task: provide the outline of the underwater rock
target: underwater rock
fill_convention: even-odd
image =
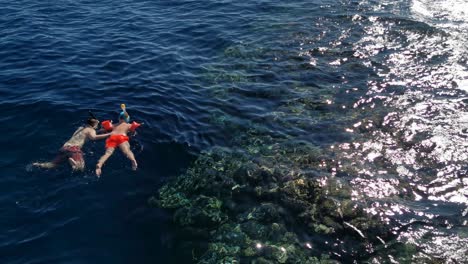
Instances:
[[[268,260],[262,257],[257,258],[256,260],[252,261],[252,264],[274,264],[275,262]]]
[[[255,196],[261,200],[276,200],[279,196],[279,186],[275,183],[271,183],[265,186],[259,186],[255,187]]]
[[[258,223],[257,221],[252,220],[242,223],[241,224],[242,231],[246,233],[250,238],[260,240],[266,240],[268,236],[269,231],[267,227],[264,225]]]
[[[249,182],[253,184],[258,183],[262,178],[262,173],[259,166],[256,164],[252,162],[247,162],[247,163],[240,165],[242,166],[235,171],[233,176],[237,183],[243,184],[244,183]]]
[[[352,201],[353,200],[342,200],[340,204],[340,210],[342,218],[347,221],[356,217],[363,214],[362,210],[358,205],[357,203]]]
[[[285,242],[290,241],[288,237],[284,237],[287,232],[287,230],[283,224],[276,223],[272,223],[269,228],[269,232],[268,236],[269,240],[275,243],[281,242]]]
[[[219,225],[224,222],[228,219],[227,215],[221,211],[222,202],[216,198],[199,195],[190,206],[184,207],[177,210],[174,215],[174,221],[182,226],[188,226],[204,228],[206,227],[211,228]]]
[[[265,237],[261,239],[251,239],[247,234],[242,232],[242,228],[238,225],[228,224],[224,224],[217,230],[213,236],[216,242],[210,243],[207,250],[198,263],[240,263],[260,263],[288,263],[325,263],[326,257],[324,257],[324,262],[319,262],[317,258],[309,256],[306,252],[300,249],[299,241],[294,233],[285,233],[282,239],[274,242]],[[265,229],[275,230],[282,232],[286,229],[280,225],[275,223],[269,227],[261,226]],[[257,223],[252,222],[243,226],[259,227]]]
[[[309,207],[317,202],[319,196],[315,193],[318,188],[318,183],[310,179],[298,178],[299,179],[289,181],[284,184],[280,191],[281,197],[281,201],[284,206],[292,210],[297,212],[301,212],[306,211]]]
[[[301,238],[314,237],[319,240],[331,241],[340,240],[345,244],[344,248],[350,248],[350,256],[355,257],[352,252],[364,252],[372,245],[381,243],[378,238],[388,240],[389,229],[377,218],[366,214],[358,202],[351,200],[351,187],[338,179],[318,182],[327,172],[319,168],[323,153],[311,144],[300,141],[284,141],[280,143],[271,143],[271,138],[264,139],[256,134],[256,138],[247,140],[250,150],[237,149],[215,148],[208,152],[202,154],[186,172],[164,186],[159,191],[159,196],[150,199],[150,204],[174,210],[174,222],[187,230],[193,235],[206,241],[205,253],[198,257],[199,263],[337,263],[327,255],[316,256],[317,251],[311,249]]]
[[[254,220],[263,223],[270,223],[276,221],[279,217],[279,213],[276,206],[270,203],[264,203],[259,206],[255,207],[251,210],[245,213],[239,217],[238,218],[241,222],[250,220]]]
[[[224,224],[222,225],[218,228],[213,236],[214,240],[226,243],[238,245],[245,245],[249,242],[250,238],[243,232],[240,225],[238,224],[228,223],[230,224]]]
[[[177,190],[166,185],[162,187],[159,191],[159,195],[160,199],[157,199],[153,197],[149,200],[150,204],[156,205],[165,208],[172,208],[170,209],[182,207],[190,203],[190,202],[183,193],[179,192],[177,192]]]
[[[240,248],[236,246],[230,246],[223,243],[210,243],[206,252],[201,258],[201,260],[197,263],[202,264],[215,264],[219,263],[234,264],[240,263],[240,258],[235,256],[240,254]]]

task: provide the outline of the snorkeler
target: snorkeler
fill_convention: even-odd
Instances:
[[[78,128],[67,142],[65,142],[55,159],[49,162],[44,162],[42,163],[36,162],[31,165],[43,168],[54,168],[61,163],[67,159],[69,163],[73,170],[77,170],[84,171],[85,163],[83,158],[83,154],[81,149],[87,139],[94,140],[104,139],[113,133],[109,133],[97,135],[96,132],[99,122],[90,112],[91,117],[87,121],[86,125]]]
[[[106,141],[106,151],[104,155],[100,158],[96,166],[96,174],[99,178],[102,172],[102,167],[107,160],[113,153],[116,147],[119,147],[126,157],[131,161],[132,169],[136,170],[138,165],[133,153],[130,148],[129,139],[127,133],[135,130],[140,124],[134,122],[129,125],[130,117],[126,111],[124,103],[121,105],[122,111],[119,116],[119,124],[115,126],[112,126],[109,121],[102,121],[104,126],[104,122],[108,122],[107,125],[108,125],[106,129],[112,129],[112,134]]]

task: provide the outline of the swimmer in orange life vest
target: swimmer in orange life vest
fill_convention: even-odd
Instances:
[[[133,153],[130,149],[129,138],[126,133],[131,132],[141,125],[135,122],[129,125],[130,117],[125,109],[125,105],[121,104],[122,111],[119,116],[119,125],[114,126],[108,121],[103,121],[103,127],[107,130],[112,130],[112,134],[106,141],[106,151],[104,155],[100,158],[96,166],[96,174],[99,178],[102,172],[102,167],[107,160],[113,153],[116,147],[119,147],[126,157],[131,161],[132,169],[136,170],[138,165]]]

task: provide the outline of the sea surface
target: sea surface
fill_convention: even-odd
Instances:
[[[419,252],[440,259],[442,263],[467,263],[468,233],[468,49],[468,3],[464,0],[407,0],[385,1],[361,0],[258,1],[198,0],[46,1],[2,0],[0,11],[0,213],[0,263],[183,263],[175,256],[191,254],[179,251],[179,228],[172,223],[172,212],[149,206],[147,201],[162,185],[185,172],[199,156],[215,147],[233,148],[236,138],[250,136],[253,129],[274,138],[300,140],[327,151],[334,163],[322,178],[338,178],[353,189],[353,199],[361,202],[367,213],[380,216],[383,223],[396,222],[407,228],[397,234],[397,240],[417,245]],[[84,148],[87,169],[83,172],[73,172],[66,165],[50,170],[32,168],[32,162],[51,160],[62,145],[86,119],[90,109],[99,119],[117,119],[120,103],[125,103],[132,119],[145,123],[130,141],[140,167],[134,172],[123,154],[116,152],[104,166],[102,177],[98,179],[93,169],[104,148],[104,141],[88,142]],[[326,250],[338,262],[352,263],[353,259],[340,257],[342,252]]]

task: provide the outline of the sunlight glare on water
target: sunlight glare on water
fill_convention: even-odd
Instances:
[[[448,37],[445,42],[451,50],[453,54],[450,59],[450,63],[451,69],[450,73],[454,75],[454,80],[458,84],[459,88],[468,91],[468,73],[466,69],[467,65],[466,42],[468,35],[468,2],[464,0],[452,0],[448,1],[434,0],[413,0],[411,8],[416,19],[429,23],[446,30]]]
[[[370,136],[363,142],[344,143],[338,146],[344,159],[351,163],[345,165],[355,167],[359,176],[352,180],[354,200],[361,201],[371,198],[380,202],[368,202],[367,211],[375,215],[381,215],[384,220],[400,215],[401,223],[407,226],[399,231],[400,239],[423,247],[426,253],[445,258],[449,255],[455,262],[466,260],[466,247],[468,243],[466,213],[468,209],[468,181],[467,177],[468,139],[468,77],[466,41],[468,37],[468,2],[460,0],[447,1],[415,0],[410,7],[414,17],[420,23],[411,28],[407,26],[408,22],[374,17],[368,19],[372,23],[365,27],[368,34],[355,44],[354,56],[365,61],[367,65],[376,65],[375,58],[384,57],[384,64],[374,68],[383,81],[369,81],[367,94],[354,103],[354,109],[365,109],[378,102],[390,109],[382,118],[382,126],[369,128],[369,118],[356,122],[350,131],[369,131]],[[443,230],[434,231],[433,225],[444,226]],[[433,213],[429,213],[429,208],[443,208]],[[453,230],[465,230],[458,233]]]

